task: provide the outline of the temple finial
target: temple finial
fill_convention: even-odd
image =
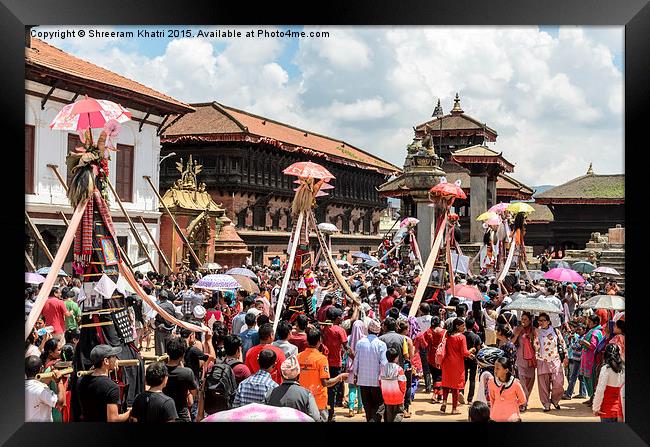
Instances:
[[[444,114],[441,105],[441,103],[440,99],[438,99],[437,104],[433,112],[432,117],[441,118]]]
[[[586,175],[594,175],[594,172],[592,166],[592,164],[591,161],[587,172]]]
[[[451,112],[455,114],[458,113],[462,113],[464,112],[460,105],[460,100],[459,95],[457,92],[454,101],[454,106]]]

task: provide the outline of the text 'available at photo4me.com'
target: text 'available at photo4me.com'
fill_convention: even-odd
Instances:
[[[221,39],[244,38],[326,38],[330,37],[330,32],[326,31],[282,30],[275,29],[251,28],[247,29],[241,28],[213,28],[183,29],[174,28],[166,29],[152,29],[118,30],[101,30],[100,29],[66,29],[50,31],[31,29],[32,37],[44,39],[89,38],[93,39],[130,38],[196,38]]]

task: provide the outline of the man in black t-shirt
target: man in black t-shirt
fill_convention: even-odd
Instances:
[[[131,410],[131,420],[135,422],[156,423],[175,422],[178,417],[175,404],[172,398],[163,394],[163,388],[167,385],[168,377],[168,371],[166,365],[162,362],[154,362],[147,367],[145,378],[146,383],[150,388],[136,397]]]
[[[210,330],[205,336],[206,340],[203,344],[204,352],[196,346],[196,334],[189,330],[183,328],[180,331],[181,338],[186,342],[187,348],[184,354],[184,365],[192,370],[198,383],[201,384],[201,362],[212,360],[216,358],[213,351],[211,340],[212,335]]]
[[[475,387],[475,382],[477,370],[477,363],[475,358],[467,358],[464,359],[465,373],[465,380],[469,382],[469,386],[467,403],[470,404],[473,398]],[[465,319],[466,329],[464,334],[468,351],[474,347],[477,353],[482,348],[482,342],[479,336],[473,331],[475,320],[472,316]]]
[[[169,356],[169,360],[167,364],[169,375],[167,385],[163,388],[163,392],[174,400],[178,416],[178,420],[185,422],[191,422],[190,409],[197,394],[198,383],[193,372],[190,368],[184,367],[182,362],[188,344],[180,337],[173,337],[167,342],[166,351]]]
[[[120,394],[118,385],[108,377],[108,372],[116,368],[116,355],[121,352],[121,347],[113,347],[105,344],[101,344],[94,347],[89,355],[95,369],[91,375],[83,376],[78,383],[79,398],[81,406],[81,419],[85,422],[125,422],[129,420],[131,410],[119,415]]]

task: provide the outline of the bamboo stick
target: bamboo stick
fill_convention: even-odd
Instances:
[[[25,258],[27,262],[29,268],[34,272],[36,271],[36,268],[33,261],[25,249]]]
[[[151,258],[148,251],[145,246],[131,219],[123,205],[121,200],[114,189],[113,185],[108,177],[106,177],[106,182],[110,189],[127,221],[128,224],[140,248],[143,250],[148,261],[155,273],[158,274],[158,270]]]
[[[104,321],[106,322],[102,322],[83,324],[78,326],[79,329],[85,328],[96,327],[106,326],[110,325],[114,325],[115,324],[111,321]]]
[[[68,187],[65,181],[60,174],[58,170],[58,165],[48,164],[47,163],[47,167],[51,168],[54,171],[55,175],[58,179],[62,185],[67,195],[68,189]]]
[[[35,376],[36,380],[41,380],[50,379],[54,377],[54,373],[52,372],[46,372],[44,373],[40,373]],[[60,375],[68,375],[72,373],[73,373],[74,369],[71,367],[59,370]]]
[[[151,241],[152,241],[161,259],[167,268],[170,274],[173,270],[168,261],[166,257],[158,244],[148,228],[142,216],[139,216],[139,219]]]
[[[305,212],[300,212],[297,223],[295,228],[287,267],[278,298],[275,313],[276,317],[273,324],[273,331],[275,332],[279,323],[283,304],[289,281],[291,275],[296,253],[296,251],[300,241],[300,234],[305,216]]]
[[[54,258],[45,243],[39,231],[31,219],[29,215],[25,209],[25,218],[29,228],[36,238],[37,242],[48,258],[50,262],[54,262]]]
[[[35,323],[42,310],[57,277],[59,270],[63,264],[72,243],[76,230],[80,223],[85,208],[88,200],[84,200],[83,202],[79,203],[74,213],[69,226],[65,234],[55,258],[43,284],[32,309],[25,324],[25,340],[31,333]]]
[[[163,355],[159,356],[145,356],[143,355],[142,357],[145,362],[151,362],[168,361],[169,359],[168,353]]]
[[[423,297],[436,260],[437,258],[441,243],[443,234],[445,233],[447,221],[447,217],[446,212],[437,235],[436,236],[432,249],[427,260],[415,294],[414,299],[409,312],[409,317],[414,317],[419,307],[421,301]]]
[[[153,184],[149,176],[143,176],[147,181],[151,187],[158,198],[160,203],[166,211],[172,222],[176,231],[182,239],[183,243],[187,246],[190,253],[197,264],[197,266],[203,265],[194,251],[187,238],[176,221],[171,212],[166,205],[163,200],[158,191]]]

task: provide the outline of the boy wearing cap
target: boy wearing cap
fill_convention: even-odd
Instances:
[[[113,347],[105,344],[101,344],[94,347],[89,355],[94,367],[93,373],[82,377],[79,382],[78,387],[82,422],[125,422],[129,420],[131,410],[119,415],[119,386],[108,377],[108,373],[116,368],[117,354],[121,353],[121,347]]]
[[[320,413],[314,397],[309,391],[301,386],[299,382],[300,366],[295,354],[286,359],[281,365],[281,369],[283,380],[282,384],[268,392],[265,398],[265,404],[277,407],[289,407],[300,411],[308,415],[316,422],[320,421]]]

